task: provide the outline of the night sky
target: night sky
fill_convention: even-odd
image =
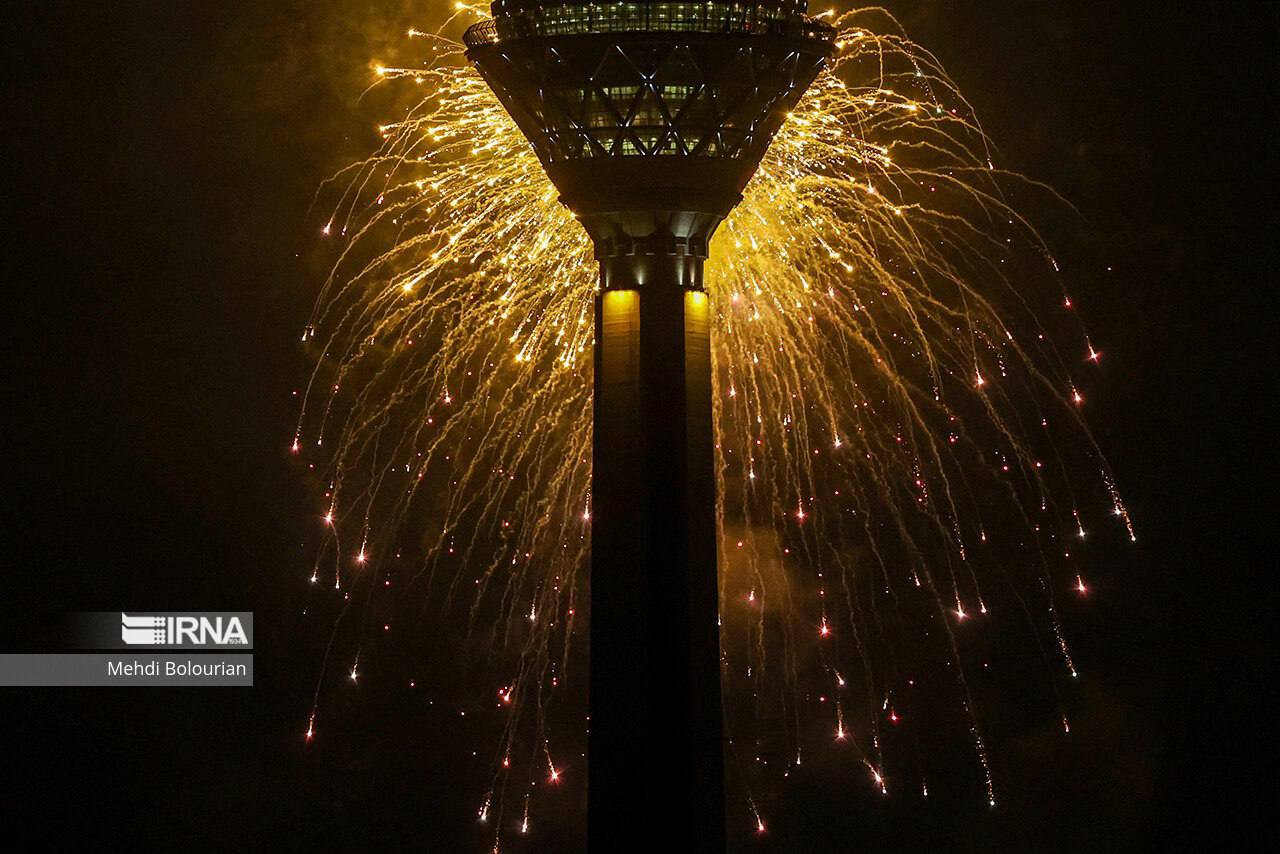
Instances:
[[[326,210],[310,206],[323,179],[373,146],[382,100],[357,101],[370,69],[435,2],[41,2],[7,23],[5,233],[4,493],[1,652],[59,651],[63,615],[86,610],[249,609],[257,615],[254,689],[5,689],[4,764],[13,787],[7,802],[51,847],[76,841],[89,821],[97,839],[117,835],[135,848],[483,851],[490,837],[473,823],[489,747],[443,710],[462,680],[439,656],[449,630],[426,623],[382,650],[386,667],[419,673],[434,697],[387,688],[331,704],[324,742],[305,749],[302,737],[328,623],[303,618],[316,497],[287,450],[308,363],[296,342],[331,256],[316,238]],[[1140,530],[1137,546],[1104,545],[1088,554],[1093,603],[1068,624],[1083,679],[1068,699],[1074,732],[1064,739],[1054,707],[1023,688],[999,688],[988,741],[1002,806],[992,813],[964,774],[929,802],[876,797],[860,778],[818,770],[776,801],[766,839],[740,833],[744,851],[1171,851],[1208,832],[1227,850],[1246,850],[1251,826],[1275,806],[1276,778],[1267,760],[1276,696],[1274,542],[1276,315],[1263,306],[1276,284],[1273,161],[1280,3],[928,1],[889,3],[915,40],[933,50],[974,105],[1007,165],[1052,185],[1074,204],[1030,210],[1068,265],[1072,293],[1106,359],[1090,388],[1088,415]],[[582,829],[548,814],[526,851],[581,851]]]

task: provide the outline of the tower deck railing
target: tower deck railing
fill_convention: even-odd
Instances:
[[[713,2],[701,3],[617,3],[554,6],[534,11],[520,12],[477,23],[465,31],[463,40],[468,49],[523,38],[601,33],[638,32],[677,32],[722,33],[776,36],[831,41],[836,31],[828,24],[800,14],[764,5]]]

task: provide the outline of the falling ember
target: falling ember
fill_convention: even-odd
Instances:
[[[1060,564],[1040,569],[1034,555],[1059,554],[1063,533],[1085,534],[1070,494],[1135,535],[1105,463],[1081,421],[1084,400],[1069,374],[1102,357],[1081,331],[1064,364],[1035,340],[1041,326],[1025,307],[1036,276],[1003,277],[1004,246],[1029,246],[1043,268],[1043,286],[1058,294],[1052,254],[1024,219],[1002,203],[1010,176],[989,162],[987,140],[944,71],[878,10],[825,15],[841,32],[842,52],[794,109],[711,245],[705,281],[714,369],[714,427],[723,588],[723,649],[729,710],[780,701],[804,716],[837,667],[835,700],[850,709],[863,684],[873,697],[864,724],[839,708],[834,747],[827,705],[801,723],[811,744],[847,752],[885,721],[880,699],[894,690],[885,661],[862,655],[860,637],[895,646],[877,609],[894,597],[930,619],[967,621],[963,600],[1000,610],[996,590],[1012,588],[1055,633],[1070,675],[1076,674],[1048,599],[1071,577]],[[492,656],[508,668],[486,683],[501,686],[490,763],[494,779],[540,779],[561,782],[540,728],[586,650],[573,607],[581,608],[591,536],[591,380],[597,264],[582,225],[563,205],[526,140],[454,41],[414,28],[414,67],[372,66],[380,81],[415,82],[420,103],[384,126],[379,152],[356,168],[321,232],[348,235],[303,339],[325,354],[307,391],[291,448],[325,485],[323,541],[312,583],[334,566],[334,592],[313,592],[353,611],[370,588],[391,597],[410,583],[383,591],[393,572],[432,580],[460,621],[502,641]],[[962,676],[968,662],[946,642],[949,631],[929,633],[927,652],[958,676],[938,692],[970,717],[972,741],[995,806],[986,753]],[[515,797],[495,784],[477,814],[500,834],[514,833]],[[876,747],[871,773],[884,793],[883,768],[899,768]],[[901,695],[893,696],[914,721],[892,733],[901,741],[921,718]],[[1080,470],[1102,480],[1095,493],[1078,484]],[[361,569],[340,580],[356,544]],[[991,552],[1024,544],[1028,560]],[[982,632],[988,621],[977,619],[955,634]],[[780,757],[799,764],[799,738]],[[874,576],[889,598],[863,592]],[[842,631],[835,636],[826,614],[839,615]],[[757,834],[766,827],[752,802]]]

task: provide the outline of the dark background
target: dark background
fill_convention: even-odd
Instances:
[[[311,197],[324,177],[369,149],[377,111],[356,101],[374,59],[431,16],[402,1],[42,3],[6,21],[4,279],[3,522],[0,650],[54,650],[63,613],[117,608],[254,610],[257,616],[256,688],[244,690],[4,690],[4,763],[14,789],[5,803],[47,846],[117,837],[135,848],[486,851],[472,818],[485,777],[465,728],[435,704],[389,690],[334,709],[323,747],[302,749],[323,634],[302,617],[314,502],[288,453],[298,387],[309,368],[296,343],[324,269]],[[1136,548],[1101,547],[1089,556],[1096,606],[1072,631],[1084,679],[1072,699],[1073,737],[1062,739],[1052,710],[1007,714],[990,725],[1002,807],[990,813],[974,795],[880,801],[859,779],[810,777],[747,850],[1133,851],[1182,849],[1205,837],[1224,851],[1262,847],[1250,831],[1276,807],[1272,736],[1276,667],[1268,637],[1276,604],[1271,526],[1274,507],[1276,323],[1265,302],[1276,282],[1273,156],[1280,13],[1273,2],[892,2],[913,38],[935,51],[974,104],[1008,165],[1055,186],[1082,214],[1048,213],[1047,238],[1068,243],[1069,283],[1105,359],[1088,412],[1140,529]],[[549,816],[527,850],[570,850],[576,832]],[[411,663],[433,639],[425,636],[387,654]],[[427,680],[447,706],[450,676]]]

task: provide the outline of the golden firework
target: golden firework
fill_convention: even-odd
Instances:
[[[899,668],[883,651],[896,635],[926,632],[903,618],[923,602],[944,620],[927,648],[959,663],[955,631],[989,609],[988,588],[1020,583],[1000,559],[1017,545],[1066,674],[1076,674],[1053,600],[1059,593],[1087,590],[1066,541],[1085,537],[1084,519],[1110,512],[1134,534],[1107,467],[1080,416],[1083,397],[1071,366],[1085,370],[1100,358],[1084,334],[1080,358],[1060,358],[1032,310],[1059,267],[1039,234],[1007,201],[1010,188],[1037,185],[997,168],[973,111],[932,55],[909,41],[882,9],[833,15],[840,53],[789,117],[711,249],[706,278],[712,313],[726,701],[780,707],[786,765],[801,765],[810,716],[825,715],[838,742],[854,743],[876,789],[888,793],[880,727],[898,722]],[[480,820],[500,813],[514,787],[527,831],[532,779],[559,782],[545,709],[573,672],[576,608],[590,546],[592,301],[599,283],[588,237],[546,177],[534,152],[455,42],[440,34],[412,31],[427,58],[421,68],[376,68],[379,79],[421,86],[422,98],[404,117],[380,127],[381,150],[337,177],[342,193],[323,231],[339,242],[338,257],[302,339],[320,350],[293,444],[296,452],[318,453],[324,464],[326,538],[311,581],[368,597],[397,558],[422,595],[458,611],[511,654],[495,687],[505,720]],[[963,668],[956,667],[955,701],[967,714],[993,806],[995,792]],[[1066,479],[1086,461],[1100,474],[1097,485],[1077,499]],[[803,694],[817,683],[834,699],[815,711]],[[850,726],[849,707],[866,706],[863,725]],[[459,16],[480,10],[459,2]]]

